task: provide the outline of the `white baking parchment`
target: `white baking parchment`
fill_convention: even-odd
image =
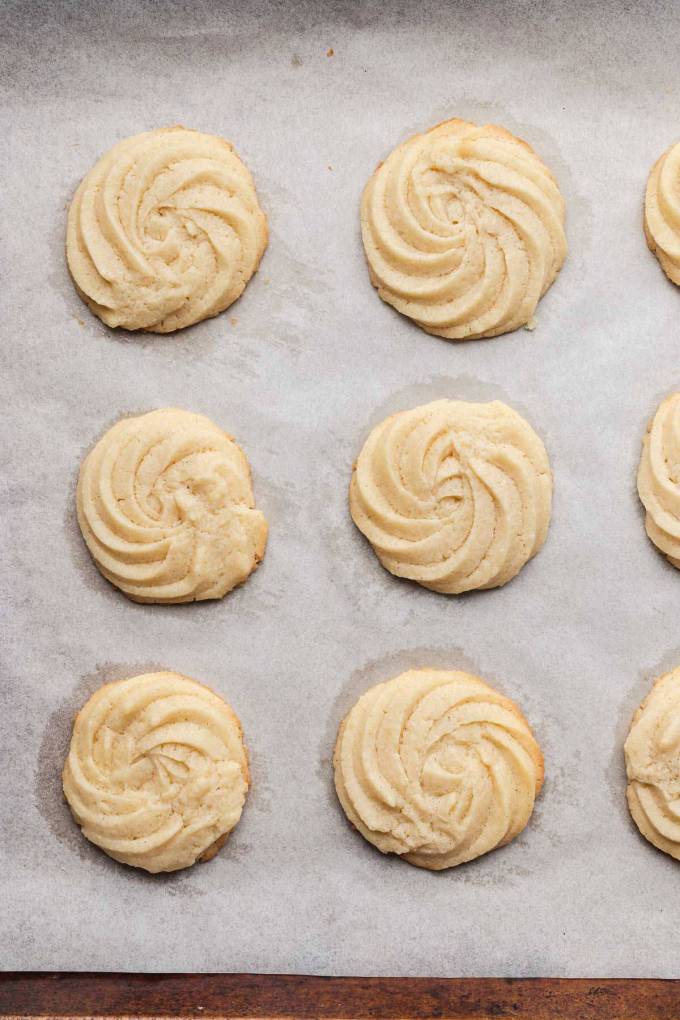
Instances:
[[[680,386],[680,297],[644,244],[640,209],[651,163],[680,135],[680,17],[674,3],[380,3],[12,3],[2,4],[2,252],[3,606],[0,966],[7,969],[295,972],[370,975],[679,976],[680,865],[642,840],[626,813],[622,745],[631,714],[660,670],[680,664],[680,576],[646,540],[634,478],[645,424],[662,396]],[[562,273],[538,308],[538,328],[486,341],[451,343],[429,336],[381,302],[369,283],[360,242],[358,208],[362,187],[378,161],[407,136],[451,116],[502,124],[529,142],[556,173],[567,203],[570,253]],[[415,665],[470,668],[520,703],[545,752],[547,780],[528,828],[512,845],[467,865],[434,875],[381,855],[350,829],[334,797],[329,760],[338,721],[368,686]],[[228,137],[251,169],[272,230],[268,252],[241,300],[218,318],[166,337],[110,331],[91,315],[74,292],[63,257],[66,207],[79,180],[102,152],[127,135],[175,122]],[[504,399],[524,414],[546,441],[555,475],[554,515],[545,549],[506,588],[449,599],[394,578],[382,569],[347,514],[346,491],[352,463],[371,427],[389,413],[435,398]],[[118,865],[84,840],[60,795],[60,772],[75,711],[101,683],[159,665],[209,683],[231,702],[244,723],[254,782],[241,823],[214,862],[158,878]],[[253,465],[256,499],[271,523],[266,561],[244,586],[222,601],[174,607],[134,605],[100,577],[81,541],[74,511],[75,481],[83,454],[119,416],[171,404],[204,413],[238,437]]]

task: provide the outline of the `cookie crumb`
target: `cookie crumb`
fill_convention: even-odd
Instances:
[[[231,317],[230,319],[230,323],[234,328],[238,323],[238,318],[236,317]]]
[[[536,317],[532,316],[525,325],[525,329],[529,331],[534,331],[536,328],[538,323]]]
[[[334,50],[333,48],[329,48],[326,54],[327,57],[333,57],[334,55]]]

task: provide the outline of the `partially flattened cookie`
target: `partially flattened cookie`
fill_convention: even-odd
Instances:
[[[656,847],[675,858],[680,860],[680,667],[656,679],[651,691],[634,715],[624,749],[628,782],[627,799],[631,814],[642,835]]]
[[[350,509],[355,524],[368,539],[383,566],[393,574],[407,578],[440,593],[451,594],[503,585],[510,580],[543,545],[550,520],[552,480],[547,454],[540,438],[521,416],[500,401],[482,404],[442,399],[390,417],[373,429],[355,464],[349,493]]]
[[[240,723],[229,704],[202,684],[174,672],[158,672],[105,685],[90,698],[76,717],[68,756],[63,771],[64,794],[83,835],[117,861],[155,873],[174,871],[215,856],[240,818],[249,785],[248,763]]]
[[[66,249],[68,264],[79,294],[97,316],[111,327],[169,333],[218,314],[232,304],[241,294],[259,264],[267,243],[267,226],[251,176],[230,143],[221,138],[176,126],[147,132],[123,140],[102,156],[78,187],[69,211]]]
[[[268,526],[264,515],[255,508],[248,460],[234,440],[205,416],[167,407],[135,418],[122,419],[103,436],[82,464],[77,491],[78,520],[84,539],[101,574],[136,602],[176,603],[221,598],[248,577],[264,557]]]
[[[645,435],[637,479],[638,494],[646,510],[645,526],[649,538],[676,568],[680,568],[680,392],[665,399],[658,407]]]
[[[646,189],[644,213],[644,229],[649,248],[655,254],[668,278],[676,285],[680,285],[680,141],[666,151],[655,164],[651,170]]]
[[[371,688],[361,697],[340,726],[334,754],[335,784],[339,800],[350,822],[381,852],[398,854],[411,864],[433,870],[445,869],[473,859],[511,841],[525,828],[543,781],[543,757],[525,719],[514,704],[477,677],[463,672],[422,669],[412,670]]]
[[[413,137],[394,150],[378,168],[364,190],[361,212],[362,235],[371,278],[381,298],[429,332],[450,340],[476,339],[506,333],[530,322],[540,299],[555,279],[565,259],[564,203],[555,179],[530,146],[497,125],[480,126],[454,118]]]

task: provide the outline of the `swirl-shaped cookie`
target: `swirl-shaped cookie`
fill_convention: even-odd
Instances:
[[[179,126],[146,132],[121,141],[102,157],[80,183],[69,210],[66,249],[68,265],[79,294],[97,316],[112,327],[168,333],[221,313],[239,297],[258,266],[267,244],[267,226],[251,176],[228,141]]]
[[[104,435],[82,463],[77,490],[78,521],[86,543],[101,574],[136,602],[174,603],[220,598],[246,579],[264,557],[268,526],[264,515],[255,508],[248,462],[236,442],[205,416],[167,407],[135,418],[122,419]]]
[[[675,567],[680,569],[680,393],[674,393],[661,403],[648,427],[644,439],[637,480],[638,493],[646,511],[645,528],[650,539]]]
[[[353,520],[372,545],[382,565],[394,575],[407,578],[440,593],[455,594],[474,589],[500,586],[511,580],[544,543],[550,519],[552,479],[545,447],[530,425],[510,407],[498,401],[482,404],[442,399],[390,417],[372,430],[355,464],[350,487],[350,509]]]
[[[644,227],[646,239],[650,249],[656,256],[668,278],[676,285],[680,285],[680,141],[672,146],[660,157],[651,170],[646,189],[644,213]]]
[[[334,757],[336,791],[347,817],[362,835],[382,852],[402,855],[409,863],[433,870],[448,868],[473,859],[511,841],[526,827],[543,780],[543,757],[528,725],[516,706],[477,677],[463,672],[424,669],[408,671],[365,692],[340,725]]]
[[[88,700],[75,720],[70,748],[63,772],[63,788],[69,806],[85,837],[117,861],[152,872],[174,871],[214,857],[240,819],[249,784],[248,762],[239,720],[226,702],[204,685],[174,672],[157,672],[105,685]]]
[[[397,146],[376,171],[364,190],[361,212],[362,234],[371,280],[383,300],[433,334],[452,340],[488,338],[517,328],[531,321],[538,302],[556,277],[568,252],[564,230],[564,203],[554,177],[530,147],[499,126],[481,126],[453,118]]]
[[[624,748],[628,782],[627,797],[630,812],[641,834],[656,847],[675,858],[680,860],[680,667],[656,679],[650,692],[635,713]]]

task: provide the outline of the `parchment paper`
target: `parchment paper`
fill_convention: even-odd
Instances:
[[[2,396],[6,497],[3,587],[1,910],[0,962],[3,968],[301,972],[325,974],[679,976],[680,865],[643,842],[626,814],[622,744],[631,714],[659,671],[680,663],[680,577],[647,542],[634,485],[642,433],[661,396],[680,387],[680,292],[667,281],[642,239],[641,203],[650,164],[680,135],[680,21],[673,3],[367,4],[69,3],[5,3],[2,8]],[[401,140],[450,116],[501,123],[531,143],[557,175],[567,202],[570,255],[561,276],[538,308],[538,328],[485,342],[449,343],[429,336],[382,304],[369,284],[358,229],[359,193],[376,164]],[[547,781],[528,829],[510,847],[447,873],[431,874],[378,854],[349,828],[334,798],[329,761],[337,723],[365,688],[414,664],[471,668],[520,703],[545,751]],[[165,338],[109,331],[89,313],[74,291],[64,262],[65,209],[79,180],[103,151],[128,134],[177,122],[231,138],[253,173],[272,229],[269,250],[243,298],[221,317]],[[441,396],[506,400],[526,415],[547,443],[555,476],[555,510],[546,548],[507,588],[448,599],[395,579],[382,569],[349,518],[345,498],[351,464],[370,428],[388,413]],[[82,838],[61,798],[59,776],[76,708],[102,683],[158,664],[197,677],[227,697],[244,722],[254,781],[242,822],[215,861],[169,877],[153,877],[114,863]],[[74,485],[83,454],[120,415],[170,405],[201,411],[237,436],[253,465],[256,496],[272,527],[265,563],[244,587],[220,602],[174,607],[133,605],[98,576],[80,538],[74,514]]]

